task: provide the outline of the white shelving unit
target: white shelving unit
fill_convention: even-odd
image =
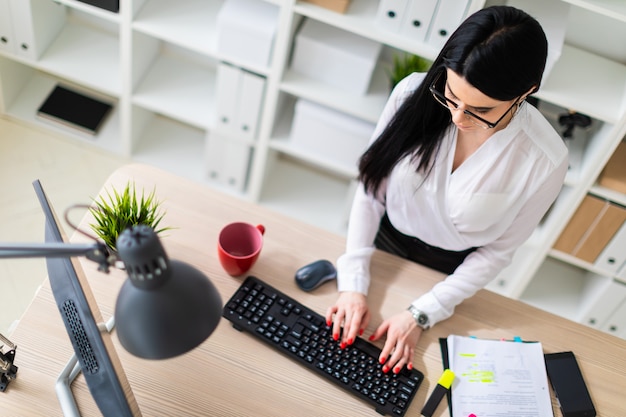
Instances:
[[[48,45],[34,58],[20,52],[15,44],[0,44],[0,110],[4,115],[64,132],[68,136],[100,148],[158,166],[215,187],[207,170],[207,143],[216,130],[217,67],[223,62],[265,78],[264,95],[257,136],[253,139],[233,138],[249,148],[251,157],[246,186],[240,189],[219,188],[339,233],[345,233],[347,213],[354,189],[356,167],[335,163],[297,147],[289,140],[295,101],[304,99],[375,124],[390,92],[386,73],[391,55],[397,52],[408,52],[434,60],[439,50],[430,44],[382,29],[376,22],[379,0],[354,0],[344,15],[298,0],[256,0],[279,10],[270,59],[266,65],[253,64],[218,52],[218,15],[227,0],[120,0],[120,13],[114,13],[74,0],[23,0],[34,12],[53,8],[63,23],[58,31],[52,18],[31,28],[36,33],[51,33]],[[599,174],[626,133],[626,52],[619,47],[626,39],[626,4],[613,0],[544,0],[569,4],[568,27],[561,55],[537,96],[541,101],[591,116],[595,127],[581,152],[581,162],[569,171],[563,191],[532,237],[517,253],[513,263],[490,285],[491,289],[577,320],[580,305],[588,302],[589,282],[597,282],[603,274],[592,266],[550,249],[588,192],[625,206],[626,196],[595,185]],[[307,19],[318,21],[384,45],[366,94],[349,93],[294,71],[290,66],[299,26]],[[88,137],[37,118],[36,109],[58,82],[114,102],[114,110],[96,137]],[[467,13],[505,0],[468,0]],[[0,0],[0,11],[7,10],[14,0]],[[4,35],[5,19],[0,19],[0,35]],[[12,22],[27,27],[31,22]],[[613,34],[608,43],[606,33]],[[608,281],[618,277],[605,276]]]

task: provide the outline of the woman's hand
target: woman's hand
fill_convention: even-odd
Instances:
[[[329,307],[326,313],[326,320],[327,326],[333,324],[333,338],[338,341],[341,334],[341,346],[344,347],[353,343],[357,336],[362,335],[370,320],[370,314],[365,294],[357,292],[341,292],[337,301],[333,306]],[[340,329],[343,324],[343,335]]]
[[[394,373],[399,373],[403,366],[407,366],[408,370],[413,368],[412,361],[415,347],[422,333],[423,329],[416,324],[414,319],[409,311],[404,311],[385,320],[376,330],[368,340],[373,341],[380,339],[383,335],[387,334],[386,341],[379,358],[380,363],[384,365],[383,372],[387,372],[392,369]]]

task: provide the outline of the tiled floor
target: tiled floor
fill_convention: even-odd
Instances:
[[[43,216],[31,184],[36,179],[40,180],[57,213],[61,215],[66,208],[76,203],[90,203],[112,171],[129,161],[121,157],[109,154],[38,128],[33,128],[22,123],[0,118],[0,242],[43,242]],[[9,335],[11,326],[23,313],[46,275],[44,259],[0,259],[0,334]],[[71,235],[71,230],[66,228],[67,233]]]

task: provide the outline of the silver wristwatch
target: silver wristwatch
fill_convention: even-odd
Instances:
[[[427,314],[413,306],[414,305],[410,305],[408,308],[409,313],[410,312],[418,326],[425,330],[429,328],[430,327],[429,318]]]

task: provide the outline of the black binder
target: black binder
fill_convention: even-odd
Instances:
[[[448,347],[447,342],[447,338],[439,338],[440,349],[441,351],[443,368],[444,370],[449,368]],[[447,395],[448,406],[450,417],[453,417],[452,405],[451,400],[452,390],[448,390]]]
[[[95,135],[109,113],[112,109],[112,105],[103,101],[84,95],[60,85],[57,85],[39,108],[37,112],[38,116],[69,126],[92,135]]]
[[[119,0],[78,0],[78,1],[92,5],[112,12],[119,12]]]

